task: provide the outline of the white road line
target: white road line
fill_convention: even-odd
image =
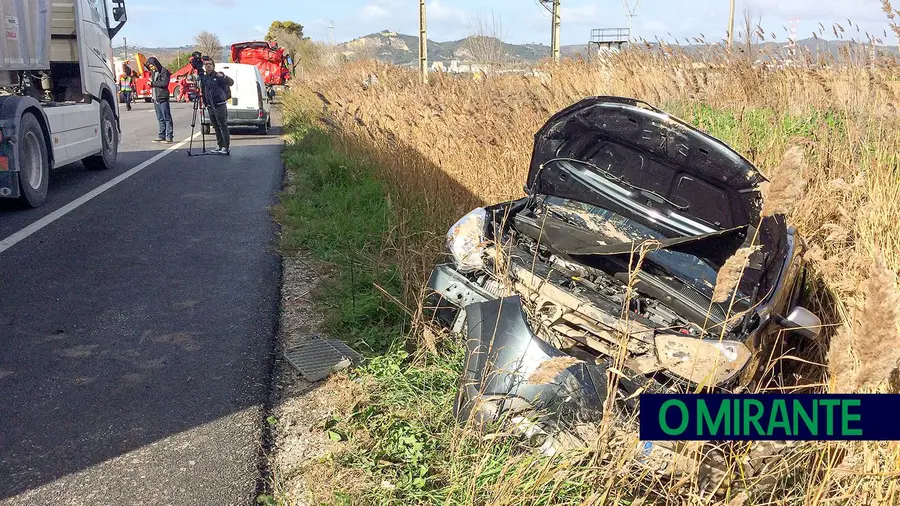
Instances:
[[[190,136],[118,176],[32,223],[0,241],[0,254],[23,240],[106,191],[144,169],[189,142]],[[199,136],[202,132],[197,132],[193,137]]]

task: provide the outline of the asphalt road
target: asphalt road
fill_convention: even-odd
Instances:
[[[164,505],[251,504],[255,496],[261,454],[262,416],[274,347],[280,264],[275,248],[275,227],[268,213],[282,182],[280,129],[264,136],[251,131],[232,130],[232,156],[187,157],[185,147],[151,143],[158,129],[151,104],[140,103],[125,115],[117,169],[94,173],[75,163],[52,173],[47,203],[34,211],[0,205],[0,504]],[[189,104],[174,105],[175,141],[189,137],[191,110]],[[61,213],[110,181],[116,184],[58,218]],[[115,179],[142,165],[146,167],[121,181]],[[144,163],[167,149],[168,153],[149,165]]]

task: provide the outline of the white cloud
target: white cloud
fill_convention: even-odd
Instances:
[[[366,20],[374,20],[392,17],[391,15],[397,13],[399,8],[401,7],[396,0],[375,0],[364,5],[360,12],[359,16]]]
[[[560,11],[560,21],[563,23],[596,25],[601,22],[598,8],[595,3],[577,5],[569,7],[561,6]],[[607,11],[607,17],[610,15]],[[547,17],[549,18],[549,13]]]
[[[448,6],[439,0],[432,0],[426,4],[426,12],[428,20],[438,23],[455,23],[466,24],[468,16],[466,11],[454,7]]]

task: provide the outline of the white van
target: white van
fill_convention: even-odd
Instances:
[[[266,134],[271,126],[270,104],[263,78],[257,67],[249,64],[227,63],[216,63],[215,70],[223,73],[234,80],[231,90],[232,99],[227,102],[227,122],[229,127],[256,126],[260,133]],[[204,134],[211,134],[211,125],[204,108],[201,117],[201,127]]]

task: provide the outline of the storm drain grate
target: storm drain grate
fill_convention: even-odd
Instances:
[[[324,339],[319,336],[315,336],[302,344],[285,351],[284,356],[292,366],[296,368],[305,379],[311,382],[315,382],[325,378],[330,374],[344,369],[362,361],[362,356],[353,350],[342,341],[334,339]]]

